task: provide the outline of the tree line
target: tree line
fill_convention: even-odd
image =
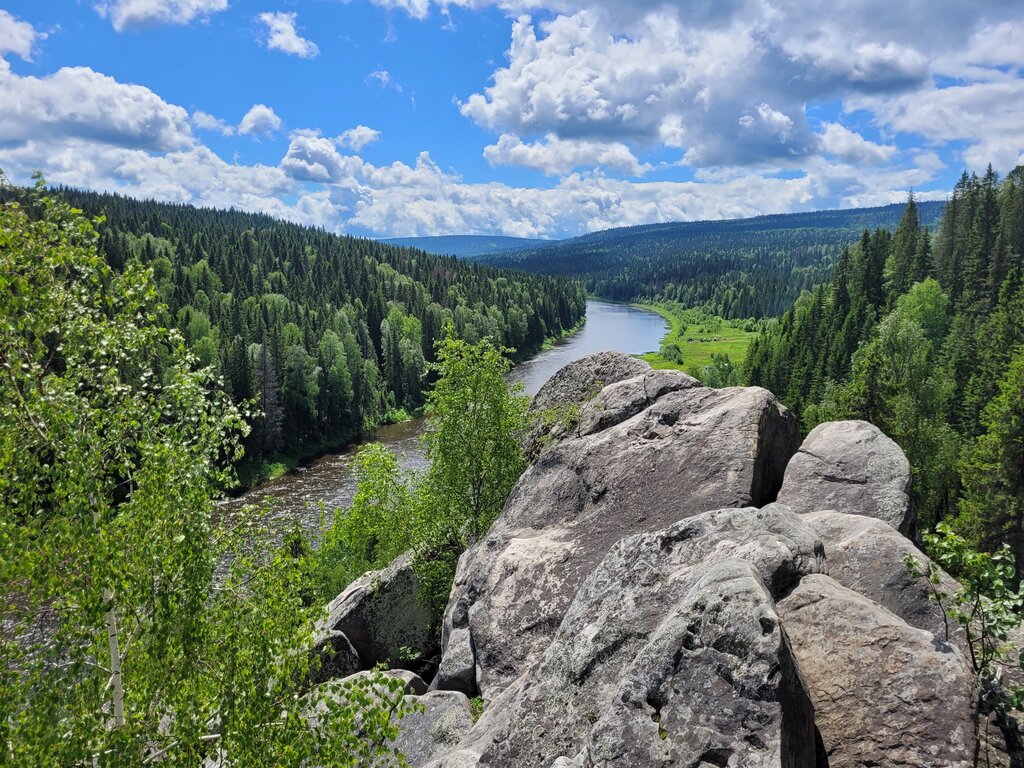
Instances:
[[[613,300],[675,302],[729,319],[771,317],[783,313],[803,291],[809,290],[829,277],[843,248],[856,240],[862,228],[895,227],[902,207],[893,205],[878,208],[775,215],[735,220],[656,224],[609,230],[537,247],[481,258],[485,263],[537,272],[580,277],[589,293]],[[919,210],[926,223],[934,223],[942,210],[942,203],[923,203]]]
[[[913,469],[913,499],[921,522],[926,528],[944,520],[973,546],[990,552],[1004,543],[1011,545],[1019,569],[1024,557],[1024,167],[1017,167],[1002,181],[990,167],[982,176],[964,173],[954,188],[935,231],[921,225],[920,205],[911,197],[895,230],[864,230],[858,243],[841,251],[832,279],[804,293],[782,317],[769,323],[751,346],[744,368],[747,380],[778,393],[808,429],[825,420],[856,417],[871,421],[896,440],[906,452]]]
[[[299,456],[351,441],[383,422],[422,405],[428,383],[424,376],[444,328],[450,326],[454,335],[471,343],[486,337],[522,356],[579,324],[585,313],[585,289],[569,278],[517,273],[276,220],[265,215],[136,200],[121,196],[60,189],[63,199],[90,215],[104,214],[97,247],[117,272],[136,262],[150,269],[166,311],[160,321],[180,330],[202,366],[212,366],[235,404],[255,403],[251,432],[245,440],[245,461],[256,463],[276,455]]]

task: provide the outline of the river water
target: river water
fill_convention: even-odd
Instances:
[[[628,306],[590,300],[587,304],[587,321],[578,332],[514,367],[510,375],[512,382],[523,382],[525,394],[532,395],[556,372],[570,362],[600,351],[613,350],[635,355],[656,350],[667,329],[666,322],[655,313]],[[220,510],[228,515],[243,505],[269,502],[271,506],[269,513],[275,521],[284,524],[298,519],[306,529],[315,529],[323,510],[330,511],[350,505],[355,492],[351,466],[355,447],[342,452],[324,455],[300,469],[257,487],[234,499],[223,501]],[[379,428],[368,440],[384,443],[401,457],[403,466],[410,469],[422,469],[427,465],[420,439],[425,427],[425,419],[421,418]]]

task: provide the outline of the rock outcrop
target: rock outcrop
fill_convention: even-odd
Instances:
[[[790,463],[778,499],[798,512],[812,512],[827,509],[879,518],[907,537],[916,534],[916,523],[909,499],[911,476],[909,463],[898,445],[873,425],[864,421],[843,421],[821,424],[811,431]]]
[[[320,632],[329,636],[335,645],[342,645],[341,636],[351,645],[359,659],[359,667],[366,669],[382,663],[391,667],[432,672],[431,659],[437,654],[438,644],[433,617],[419,599],[419,583],[413,566],[411,553],[405,553],[383,570],[365,573],[328,605],[328,616]]]
[[[777,606],[814,704],[815,720],[828,756],[828,768],[859,768],[863,766],[918,766],[922,768],[967,768],[974,765],[975,729],[971,670],[960,652],[931,633],[913,627],[880,605],[824,576],[813,575],[806,578]]]
[[[712,389],[693,386],[689,376],[655,376],[649,371],[605,388],[596,402],[641,404],[639,413],[628,415],[636,406],[622,407],[623,420],[586,435],[568,437],[544,450],[515,486],[500,517],[485,538],[469,549],[460,561],[442,635],[443,660],[436,686],[483,694],[489,700],[536,661],[552,639],[580,585],[619,539],[632,534],[658,530],[687,517],[721,507],[759,506],[773,500],[781,484],[784,467],[800,443],[794,418],[768,392],[757,388]],[[569,377],[574,393],[587,389],[580,376]]]
[[[397,746],[424,768],[625,768],[634,766],[706,768],[865,768],[869,766],[970,768],[982,754],[988,765],[1023,766],[1019,737],[981,707],[962,635],[950,631],[926,584],[908,571],[903,558],[928,559],[914,546],[908,463],[896,444],[864,421],[822,424],[801,445],[793,418],[768,392],[755,388],[708,389],[683,374],[651,371],[644,363],[608,353],[570,366],[552,380],[536,412],[568,404],[574,418],[551,430],[489,533],[462,555],[444,618],[440,666],[427,694],[418,697],[426,711],[402,724]],[[366,607],[375,599],[369,580],[342,603],[363,629],[390,625]],[[360,657],[388,657],[392,634],[365,637],[338,620],[329,628],[350,637]],[[402,626],[407,619],[397,593],[376,604]],[[474,725],[466,697],[483,693],[486,709]],[[952,593],[958,583],[941,573],[937,588]],[[399,563],[388,583],[399,584]]]
[[[420,708],[407,714],[401,719],[399,735],[393,745],[405,758],[410,768],[419,768],[449,753],[473,728],[474,722],[468,699],[463,694],[452,691],[433,691],[423,695],[407,696],[406,701],[419,704]]]

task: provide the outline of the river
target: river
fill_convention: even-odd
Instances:
[[[639,354],[657,349],[667,329],[666,321],[655,313],[629,306],[589,300],[587,304],[587,321],[580,330],[514,367],[510,375],[511,381],[523,383],[525,394],[534,395],[551,375],[570,362],[600,351],[615,350],[630,354]],[[227,514],[243,505],[271,502],[271,517],[283,524],[298,519],[308,530],[317,527],[321,508],[328,510],[349,506],[356,490],[350,466],[355,452],[354,446],[340,453],[326,454],[298,470],[268,482],[234,499],[223,501],[221,511]],[[423,469],[427,464],[420,441],[426,421],[421,418],[379,428],[369,439],[384,443],[401,456],[403,465],[411,469]]]

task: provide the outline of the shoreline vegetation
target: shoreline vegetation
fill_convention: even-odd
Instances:
[[[425,405],[412,409],[403,407],[392,409],[385,414],[380,422],[369,428],[358,438],[339,443],[331,442],[310,446],[308,451],[292,455],[279,455],[262,458],[253,462],[242,461],[235,468],[238,484],[224,491],[225,498],[237,498],[246,493],[257,489],[262,485],[302,469],[318,459],[330,454],[346,452],[373,441],[376,432],[382,427],[411,421],[425,416]],[[511,355],[513,365],[523,362],[569,338],[582,329],[586,321],[586,314],[575,325],[555,336],[549,337],[539,346],[534,349]]]
[[[630,306],[654,312],[666,320],[669,326],[660,343],[659,349],[638,356],[657,369],[668,369],[679,370],[703,380],[705,367],[720,365],[723,355],[728,356],[730,365],[740,370],[745,360],[749,346],[760,331],[763,321],[748,319],[728,320],[698,308],[689,308],[677,302],[629,302]]]

